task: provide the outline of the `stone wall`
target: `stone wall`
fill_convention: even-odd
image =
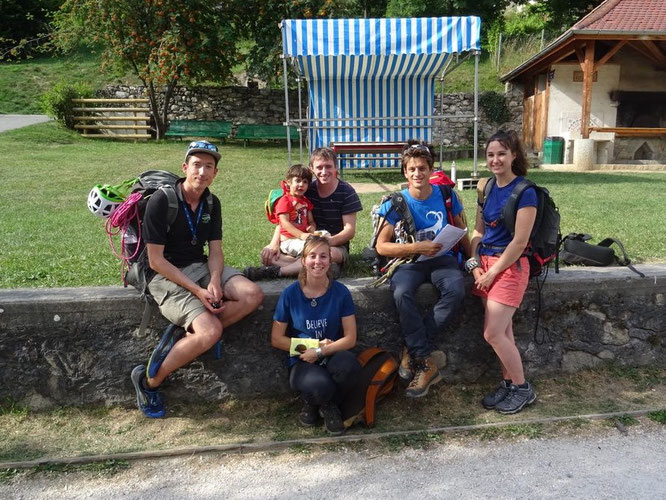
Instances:
[[[137,334],[143,307],[134,290],[117,287],[0,290],[0,399],[9,398],[33,408],[92,403],[134,404],[134,392],[129,379],[130,370],[137,364],[146,362],[165,325],[161,318],[156,318],[143,337]],[[558,274],[551,272],[541,292],[541,313],[536,342],[534,335],[538,298],[534,279],[530,284],[524,302],[515,316],[514,332],[529,378],[543,377],[572,372],[610,362],[625,366],[663,366],[666,361],[666,265],[638,266],[648,277],[640,278],[626,268],[564,269]],[[288,393],[285,355],[269,346],[269,335],[272,315],[280,292],[290,281],[262,282],[266,297],[261,309],[224,333],[222,358],[218,360],[208,353],[170,377],[163,386],[169,401],[215,401],[229,396],[248,397]],[[469,296],[448,329],[438,337],[439,346],[447,353],[448,363],[443,372],[446,380],[456,383],[497,378],[498,368],[495,356],[482,337],[483,313],[478,299]],[[359,337],[357,350],[377,344],[398,354],[401,349],[400,330],[389,287],[368,288],[369,279],[344,280],[352,292],[357,309]],[[434,289],[428,284],[418,292],[422,306],[429,306],[435,299]]]
[[[480,147],[485,144],[485,140],[498,130],[503,129],[507,130],[512,129],[521,134],[522,126],[522,90],[510,85],[505,92],[505,97],[510,117],[508,121],[503,123],[491,123],[487,117],[483,107],[479,105],[479,117],[478,138]],[[473,118],[458,118],[452,117],[443,122],[443,127],[437,123],[433,131],[433,143],[438,143],[441,136],[445,147],[454,147],[467,146],[473,144]],[[440,95],[435,96],[435,115],[473,115],[474,105],[474,93],[452,93],[443,95],[443,109],[440,104]]]
[[[250,87],[231,86],[227,87],[195,87],[191,88],[179,87],[175,91],[170,109],[170,119],[224,120],[240,123],[281,124],[285,119],[285,101],[284,90]],[[445,146],[453,148],[470,146],[473,142],[473,118],[454,118],[446,119],[442,126],[436,123],[433,133],[433,143],[438,144],[442,133]],[[506,95],[511,117],[507,123],[501,124],[489,123],[481,106],[479,106],[479,139],[480,145],[499,128],[511,128],[520,132],[522,120],[522,93],[518,99],[511,89]],[[474,102],[472,93],[453,93],[444,95],[442,110],[440,103],[440,96],[436,94],[434,115],[473,115]],[[110,85],[100,92],[100,97],[113,98],[131,98],[144,97],[144,88],[119,85]],[[298,118],[298,92],[291,90],[289,97],[291,118]],[[307,94],[302,91],[302,116],[306,116]]]
[[[172,98],[169,114],[170,119],[223,120],[237,123],[262,124],[282,124],[285,119],[285,99],[284,90],[241,86],[228,86],[226,87],[177,87]],[[146,97],[143,87],[138,87],[122,85],[109,85],[99,92],[101,97],[110,98],[137,98]],[[291,91],[289,96],[290,106],[290,117],[298,116],[298,91]],[[304,99],[303,111],[307,103]]]
[[[616,137],[613,144],[613,163],[626,164],[662,164],[666,163],[666,138],[662,137]]]

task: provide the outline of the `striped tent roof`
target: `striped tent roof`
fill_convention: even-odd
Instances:
[[[430,141],[432,124],[430,119],[376,120],[380,118],[431,116],[434,105],[435,77],[441,72],[453,54],[480,49],[480,19],[476,17],[384,19],[338,19],[286,20],[282,23],[284,56],[293,58],[299,71],[309,82],[309,117],[316,128],[309,129],[310,149],[328,145],[333,141],[403,141],[414,136]]]

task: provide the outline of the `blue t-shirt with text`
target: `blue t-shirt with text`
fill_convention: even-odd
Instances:
[[[303,294],[300,283],[296,282],[287,287],[280,296],[273,318],[276,321],[288,324],[287,329],[287,336],[293,338],[298,337],[305,338],[337,340],[342,337],[342,318],[355,314],[355,307],[351,294],[345,285],[337,281],[333,281],[327,292],[323,296],[316,298],[314,302]],[[290,357],[288,362],[291,367],[296,361],[297,357]]]

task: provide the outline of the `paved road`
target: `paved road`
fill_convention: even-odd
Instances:
[[[514,441],[498,440],[487,442],[470,439],[443,444],[424,450],[406,448],[396,454],[374,446],[360,451],[316,451],[312,453],[289,452],[240,456],[209,455],[139,462],[117,475],[93,477],[88,473],[22,476],[0,487],[0,498],[35,499],[123,498],[128,499],[294,499],[444,499],[453,498],[476,499],[561,499],[666,499],[666,427],[656,424],[649,426],[631,426],[625,436],[614,429],[599,431],[590,436],[563,436],[555,438]]]
[[[4,114],[0,114],[0,133],[6,131],[48,121],[49,117],[45,115],[22,115]]]

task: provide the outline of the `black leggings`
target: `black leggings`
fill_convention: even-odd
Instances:
[[[339,405],[343,400],[345,396],[358,381],[361,369],[355,355],[348,351],[339,351],[328,358],[327,362],[323,367],[317,363],[310,363],[298,360],[291,369],[289,379],[291,389],[300,393],[307,403],[318,406],[325,402],[332,401]]]

